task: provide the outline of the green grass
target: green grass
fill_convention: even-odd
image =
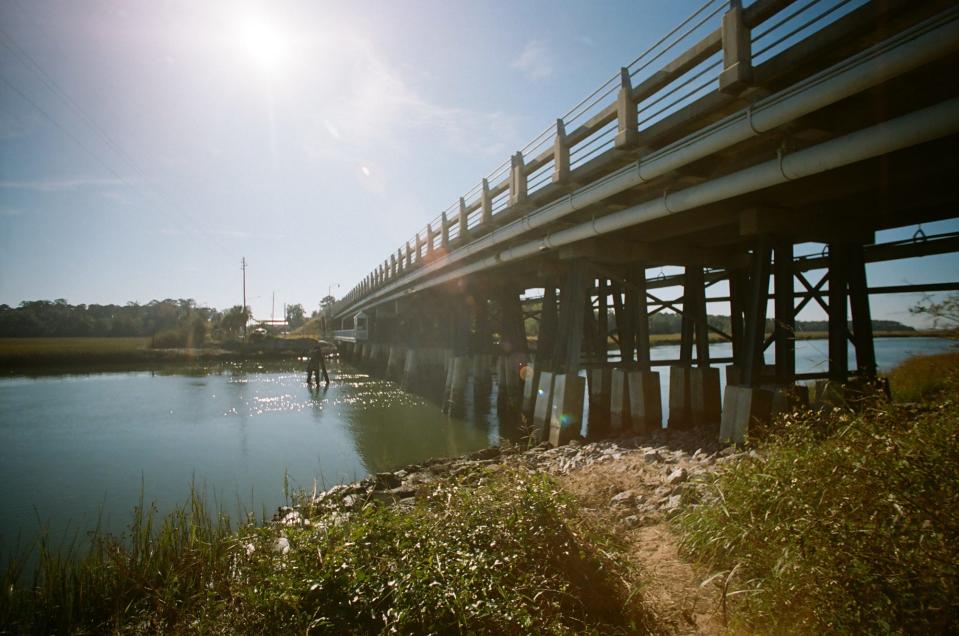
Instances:
[[[941,633],[959,628],[959,406],[950,400],[935,400],[919,404],[889,403],[879,395],[862,403],[859,413],[837,409],[827,413],[800,412],[778,420],[758,443],[759,457],[742,460],[711,484],[704,502],[690,507],[675,520],[685,553],[722,575],[733,622],[740,627],[765,633]],[[954,382],[946,389],[955,393]]]
[[[15,568],[6,572],[0,606],[0,619],[11,631],[27,633],[331,633],[625,633],[645,628],[648,619],[626,581],[631,579],[616,555],[617,546],[601,532],[589,526],[570,499],[547,477],[510,472],[484,478],[467,487],[448,481],[433,487],[411,509],[368,505],[346,522],[327,510],[307,510],[312,523],[301,527],[245,524],[235,533],[222,515],[211,520],[200,497],[159,523],[142,506],[125,539],[96,536],[90,554],[82,558],[62,558],[44,549],[36,581],[25,585]],[[292,548],[285,555],[275,548],[281,533]]]
[[[917,401],[932,397],[947,390],[950,386],[954,387],[959,376],[959,353],[943,353],[945,354],[911,357],[903,362],[889,374],[890,388],[894,399],[904,402]],[[954,390],[952,398],[957,397]]]

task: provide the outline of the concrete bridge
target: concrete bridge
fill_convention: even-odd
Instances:
[[[903,0],[805,2],[758,0],[744,6],[723,0],[708,3],[510,159],[378,265],[333,307],[342,350],[411,385],[443,387],[444,402],[456,407],[470,380],[482,391],[497,378],[500,399],[515,403],[556,444],[579,433],[586,391],[597,428],[641,430],[661,426],[658,365],[650,360],[649,316],[666,308],[682,315],[680,358],[669,362],[669,426],[713,425],[723,439],[739,440],[751,419],[765,417],[788,401],[809,399],[796,380],[825,379],[818,398],[841,399],[842,386],[874,378],[876,371],[869,296],[880,293],[957,290],[959,284],[869,287],[866,264],[958,250],[959,236],[917,236],[911,241],[876,244],[876,231],[957,217],[959,162],[959,7],[955,2]],[[800,376],[795,372],[795,315],[811,302],[828,313],[829,370]],[[710,360],[709,335],[732,342],[731,360]],[[707,323],[707,307],[732,317],[728,334]],[[795,245],[821,243],[821,253],[796,259]],[[658,288],[682,286],[680,299],[660,298]],[[718,363],[729,363],[725,395],[721,396]],[[537,320],[536,346],[529,346],[527,318]],[[682,267],[681,275],[655,276],[661,265]],[[856,369],[850,369],[847,345],[854,344]],[[763,363],[767,348],[774,348],[774,365]],[[353,329],[357,314],[363,331]]]

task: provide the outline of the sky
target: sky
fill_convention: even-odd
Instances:
[[[256,318],[281,317],[283,303],[302,303],[310,312],[328,292],[338,297],[486,175],[698,7],[703,0],[539,1],[259,2],[232,1],[0,0],[0,303],[15,305],[25,300],[65,298],[72,303],[122,303],[186,297],[223,310],[242,301],[241,257],[247,259],[247,298]],[[871,285],[959,280],[959,261],[953,255],[869,268]],[[874,298],[873,316],[917,323],[906,311],[916,296]],[[924,228],[927,233],[958,229],[948,223]],[[911,236],[915,227],[888,236]]]

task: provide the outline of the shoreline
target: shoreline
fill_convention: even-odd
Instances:
[[[139,371],[156,370],[158,365],[225,363],[300,361],[317,340],[311,338],[279,339],[264,342],[232,344],[197,348],[153,349],[148,346],[149,338],[0,338],[0,375],[8,376],[35,372],[46,374],[86,372]],[[934,338],[957,339],[951,332],[925,331],[875,332],[875,338]],[[651,347],[680,345],[680,334],[662,334],[651,337]],[[825,334],[818,332],[796,333],[796,340],[824,339]],[[723,342],[719,338],[711,337],[710,343]],[[103,345],[114,345],[115,340],[119,346],[112,348]]]

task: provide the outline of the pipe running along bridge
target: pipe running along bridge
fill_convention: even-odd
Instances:
[[[345,355],[370,363],[413,386],[435,385],[454,408],[470,380],[481,390],[498,377],[499,399],[513,401],[556,444],[579,433],[585,392],[589,393],[591,417],[604,415],[611,431],[661,426],[658,367],[669,365],[669,426],[713,425],[724,439],[739,440],[751,419],[767,417],[778,402],[808,397],[795,381],[824,377],[819,389],[836,397],[841,385],[876,375],[869,296],[882,293],[958,290],[959,284],[868,287],[866,264],[959,250],[959,235],[917,236],[915,240],[876,244],[876,231],[957,217],[959,193],[954,180],[959,169],[959,7],[955,2],[930,0],[757,0],[747,3],[712,0],[697,11],[387,257],[332,308],[337,340]],[[796,374],[795,314],[812,302],[828,313],[828,371]],[[657,363],[650,359],[649,316],[666,308],[682,315],[680,359]],[[707,323],[707,306],[719,304],[731,315],[729,334]],[[710,359],[709,335],[731,341],[732,359]],[[822,253],[797,259],[794,245],[822,243]],[[530,348],[525,325],[530,315],[538,321],[538,339]],[[718,363],[728,363],[726,395],[720,395]],[[658,289],[680,286],[682,297],[666,301]],[[664,266],[682,267],[682,274],[650,276]],[[847,346],[854,345],[856,368],[851,370]],[[528,290],[543,290],[539,299],[529,302]],[[774,365],[763,362],[770,346]]]

